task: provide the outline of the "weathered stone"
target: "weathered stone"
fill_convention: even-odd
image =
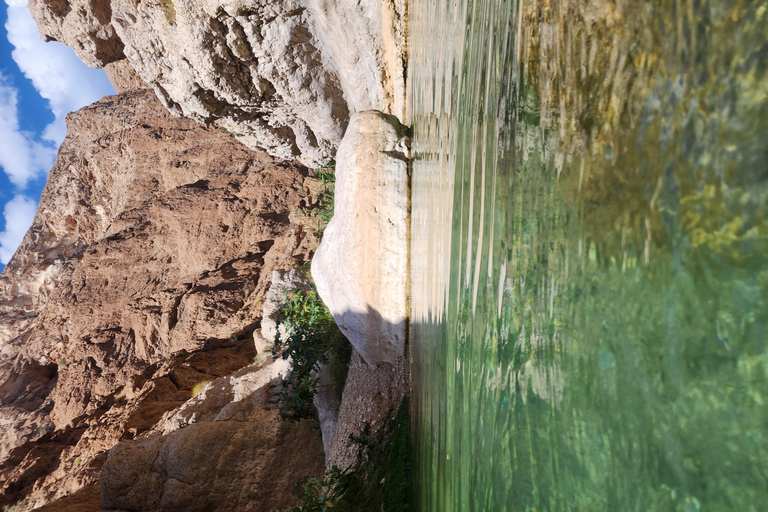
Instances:
[[[37,22],[39,35],[46,41],[58,41],[70,46],[81,60],[91,67],[102,67],[106,64],[123,58],[123,43],[117,35],[111,23],[112,11],[110,0],[29,0],[28,5],[33,17]]]
[[[307,177],[307,168],[246,149],[228,133],[169,115],[149,89],[107,98],[68,117],[69,133],[60,150],[30,231],[0,277],[0,494],[0,508],[28,496],[30,509],[94,483],[106,451],[122,438],[130,438],[151,429],[164,414],[184,403],[196,383],[228,374],[254,362],[253,337],[274,269],[288,268],[307,260],[318,242],[310,215],[323,183]],[[256,384],[243,376],[236,389],[244,390]]]
[[[127,59],[123,59],[103,66],[107,76],[117,93],[121,93],[135,91],[149,88],[150,86],[143,81],[135,71]]]
[[[198,393],[186,402],[176,411],[166,417],[154,427],[155,431],[166,435],[195,422],[229,420],[237,419],[236,414],[239,402],[246,401],[257,407],[266,407],[272,403],[273,397],[268,385],[277,386],[290,370],[290,361],[279,358],[271,362],[260,365],[250,365],[231,374],[207,383]]]
[[[368,363],[393,362],[402,355],[405,341],[408,210],[408,144],[407,129],[394,117],[373,110],[353,115],[337,154],[334,215],[325,230],[321,244],[312,260],[311,270],[319,294],[329,308],[342,332]]]
[[[120,443],[110,451],[101,473],[102,505],[106,508],[117,508],[130,511],[150,512],[161,510],[211,511],[228,510],[268,511],[293,505],[296,498],[290,493],[300,477],[320,475],[323,468],[323,452],[309,421],[294,422],[280,421],[277,411],[255,407],[247,401],[237,402],[238,418],[231,420],[197,422],[164,436],[153,434],[146,438]]]
[[[278,2],[236,0],[222,3],[218,0],[159,0],[148,2],[129,0],[77,0],[74,5],[64,0],[30,0],[30,7],[42,35],[71,45],[88,65],[103,66],[126,56],[139,76],[156,91],[158,97],[172,113],[205,122],[216,122],[252,149],[263,148],[276,157],[298,159],[310,166],[319,166],[331,160],[351,112],[375,109],[403,116],[404,94],[404,0],[289,0]]]
[[[378,432],[395,413],[409,389],[409,362],[405,356],[397,358],[393,364],[384,363],[374,366],[365,363],[357,352],[353,352],[351,357],[341,405],[339,412],[336,434],[330,449],[326,451],[326,468],[330,469],[334,465],[344,470],[360,463],[361,450],[359,445],[353,441],[353,437],[359,437],[367,427],[369,433]]]
[[[288,295],[298,290],[309,291],[309,285],[307,280],[298,269],[291,269],[287,271],[274,271],[272,275],[272,283],[267,294],[262,312],[260,335],[254,335],[254,341],[256,345],[256,350],[260,353],[270,353],[274,344],[278,330],[277,323],[277,315],[280,308],[285,302]],[[285,335],[285,330],[281,325],[280,330],[281,340]]]
[[[315,395],[313,398],[313,404],[317,411],[322,435],[323,447],[326,457],[326,463],[328,462],[337,430],[338,420],[344,384],[343,382],[337,382],[333,375],[332,364],[327,364],[321,365],[318,371],[314,373],[314,377],[317,378],[317,386]],[[334,358],[339,356],[336,354],[328,354],[330,362]]]

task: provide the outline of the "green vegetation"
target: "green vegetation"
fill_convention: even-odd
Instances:
[[[298,292],[290,294],[278,313],[277,324],[285,329],[284,339],[280,339],[279,329],[275,339],[274,354],[280,354],[283,359],[292,358],[292,371],[284,381],[280,397],[280,414],[283,419],[294,420],[302,418],[312,418],[316,416],[313,400],[317,387],[317,372],[321,365],[329,364],[334,382],[345,382],[347,365],[351,352],[351,347],[339,330],[330,313],[315,290],[305,292]]]
[[[314,171],[313,177],[319,180],[323,183],[323,189],[318,199],[315,222],[316,230],[322,232],[333,217],[334,209],[335,168],[333,163],[328,166]]]
[[[361,436],[352,438],[361,451],[361,461],[359,465],[344,471],[335,466],[321,478],[306,479],[298,483],[295,490],[302,504],[292,508],[289,512],[327,512],[331,511],[352,512],[407,512],[410,508],[410,491],[409,487],[410,475],[410,444],[409,437],[410,425],[408,400],[404,398],[396,415],[374,434],[370,434],[367,426]]]
[[[194,385],[191,391],[192,395],[192,396],[196,396],[203,391],[205,387],[209,384],[209,381],[201,381]]]
[[[160,5],[164,12],[167,22],[171,25],[176,25],[176,10],[174,5],[171,0],[160,0]]]

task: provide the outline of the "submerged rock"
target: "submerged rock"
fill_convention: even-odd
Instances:
[[[311,270],[319,294],[330,310],[340,329],[367,363],[394,362],[404,351],[407,311],[406,305],[408,210],[408,130],[395,117],[374,111],[367,111],[353,116],[337,154],[334,216],[325,230],[321,244],[312,262]]]

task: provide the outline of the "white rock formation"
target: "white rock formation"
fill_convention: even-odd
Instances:
[[[402,355],[405,341],[408,213],[408,144],[407,129],[394,117],[373,110],[353,115],[337,154],[334,216],[325,230],[322,242],[312,261],[312,274],[319,294],[329,308],[341,330],[367,363],[393,362]]]
[[[171,112],[205,122],[215,122],[253,149],[264,149],[274,156],[299,160],[314,168],[332,159],[351,112],[372,109],[403,115],[404,94],[404,0],[285,0],[278,2],[262,0],[30,0],[29,5],[43,39],[60,41],[74,48],[81,60],[98,68],[125,58]]]
[[[277,333],[277,313],[289,294],[298,290],[309,291],[309,284],[298,269],[292,269],[287,271],[273,271],[272,278],[272,283],[265,299],[262,315],[260,335],[254,334],[255,348],[259,354],[271,353]],[[284,327],[280,326],[280,332],[281,340],[285,334]]]

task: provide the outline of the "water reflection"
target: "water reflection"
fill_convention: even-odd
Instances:
[[[766,345],[768,273],[768,1],[651,0],[587,1],[414,0],[410,5],[409,106],[414,135],[412,279],[417,456],[421,510],[495,510],[760,510],[768,500],[768,349]]]

